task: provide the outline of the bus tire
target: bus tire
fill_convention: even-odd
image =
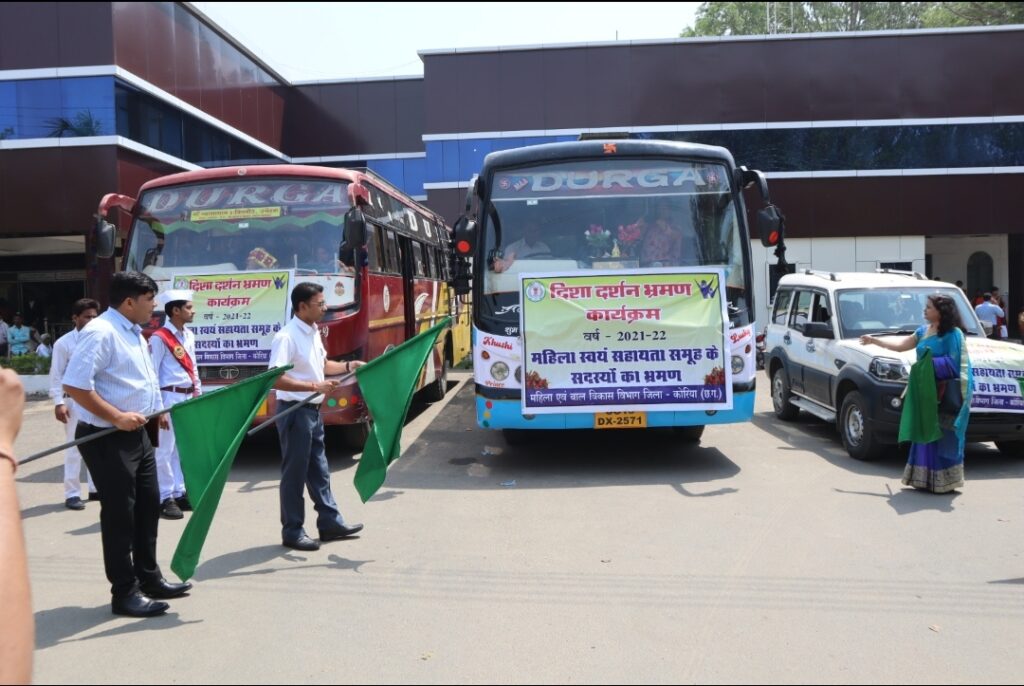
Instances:
[[[694,426],[677,426],[672,428],[676,436],[685,442],[692,443],[699,443],[705,430],[705,425],[696,425]]]
[[[423,391],[423,398],[428,402],[437,402],[443,400],[447,391],[448,361],[446,356],[442,356],[442,360],[441,367],[437,374],[437,378],[432,382],[426,385]]]
[[[339,427],[343,443],[349,448],[355,451],[362,451],[369,436],[370,426],[369,422],[359,422],[359,423],[344,425]]]
[[[531,441],[532,435],[531,431],[520,429],[502,429],[502,434],[505,441],[509,446],[520,446],[528,444]]]

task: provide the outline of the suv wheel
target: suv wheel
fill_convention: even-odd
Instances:
[[[995,443],[1000,452],[1004,455],[1011,457],[1024,457],[1024,441],[996,441]]]
[[[875,438],[867,418],[866,404],[861,394],[855,390],[846,395],[843,401],[839,417],[839,429],[844,447],[850,456],[859,460],[870,461],[878,458],[881,446]]]
[[[786,375],[785,367],[780,366],[776,371],[772,378],[772,397],[774,412],[778,418],[789,421],[797,419],[799,415],[799,408],[790,403],[790,390]]]

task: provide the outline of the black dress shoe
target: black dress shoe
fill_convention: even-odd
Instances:
[[[180,497],[176,498],[175,500],[180,510],[184,512],[187,511],[193,511],[193,507],[186,493]]]
[[[89,493],[88,498],[89,501],[99,501],[100,499],[98,492],[94,491]]]
[[[193,588],[191,582],[177,583],[168,582],[165,578],[157,581],[141,584],[140,587],[141,592],[152,598],[163,599],[170,599],[180,597]]]
[[[167,519],[178,520],[183,518],[184,516],[176,501],[172,498],[166,498],[161,504],[160,517]]]
[[[85,503],[83,503],[79,497],[73,497],[65,499],[65,508],[78,511],[86,509]]]
[[[337,540],[351,536],[359,532],[365,527],[361,523],[349,526],[343,525],[339,527],[327,530],[320,530],[320,538],[321,542],[327,542]]]
[[[320,545],[318,542],[312,539],[307,535],[304,534],[297,539],[291,541],[283,540],[283,545],[289,548],[302,551],[315,551],[319,549]]]
[[[163,614],[169,609],[169,605],[164,602],[154,600],[139,592],[135,592],[130,595],[122,597],[113,597],[112,602],[112,614],[135,617],[151,617]]]

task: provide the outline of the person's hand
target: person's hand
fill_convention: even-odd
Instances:
[[[17,374],[9,369],[0,370],[0,451],[13,456],[13,445],[22,423],[25,396],[24,389]]]
[[[334,391],[338,384],[337,380],[325,380],[325,381],[314,384],[313,390],[319,394],[328,394]]]
[[[158,421],[158,425],[160,429],[166,430],[170,430],[171,428],[168,414],[164,414],[159,416]]]
[[[364,366],[367,362],[360,360],[352,360],[348,362],[350,372],[353,371],[359,367]]]
[[[861,345],[867,345],[876,344],[876,341],[873,336],[867,335],[862,335],[859,340]]]
[[[113,422],[115,427],[123,431],[130,431],[138,429],[145,425],[147,421],[144,415],[134,412],[122,412],[117,416]]]
[[[55,406],[55,416],[56,420],[64,424],[68,423],[69,416],[69,412],[66,406],[64,404]]]

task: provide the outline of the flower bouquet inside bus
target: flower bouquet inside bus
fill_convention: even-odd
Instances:
[[[599,269],[623,269],[636,268],[640,265],[636,255],[637,248],[641,235],[639,224],[620,225],[614,237],[610,231],[598,224],[592,224],[584,233],[592,268]]]

